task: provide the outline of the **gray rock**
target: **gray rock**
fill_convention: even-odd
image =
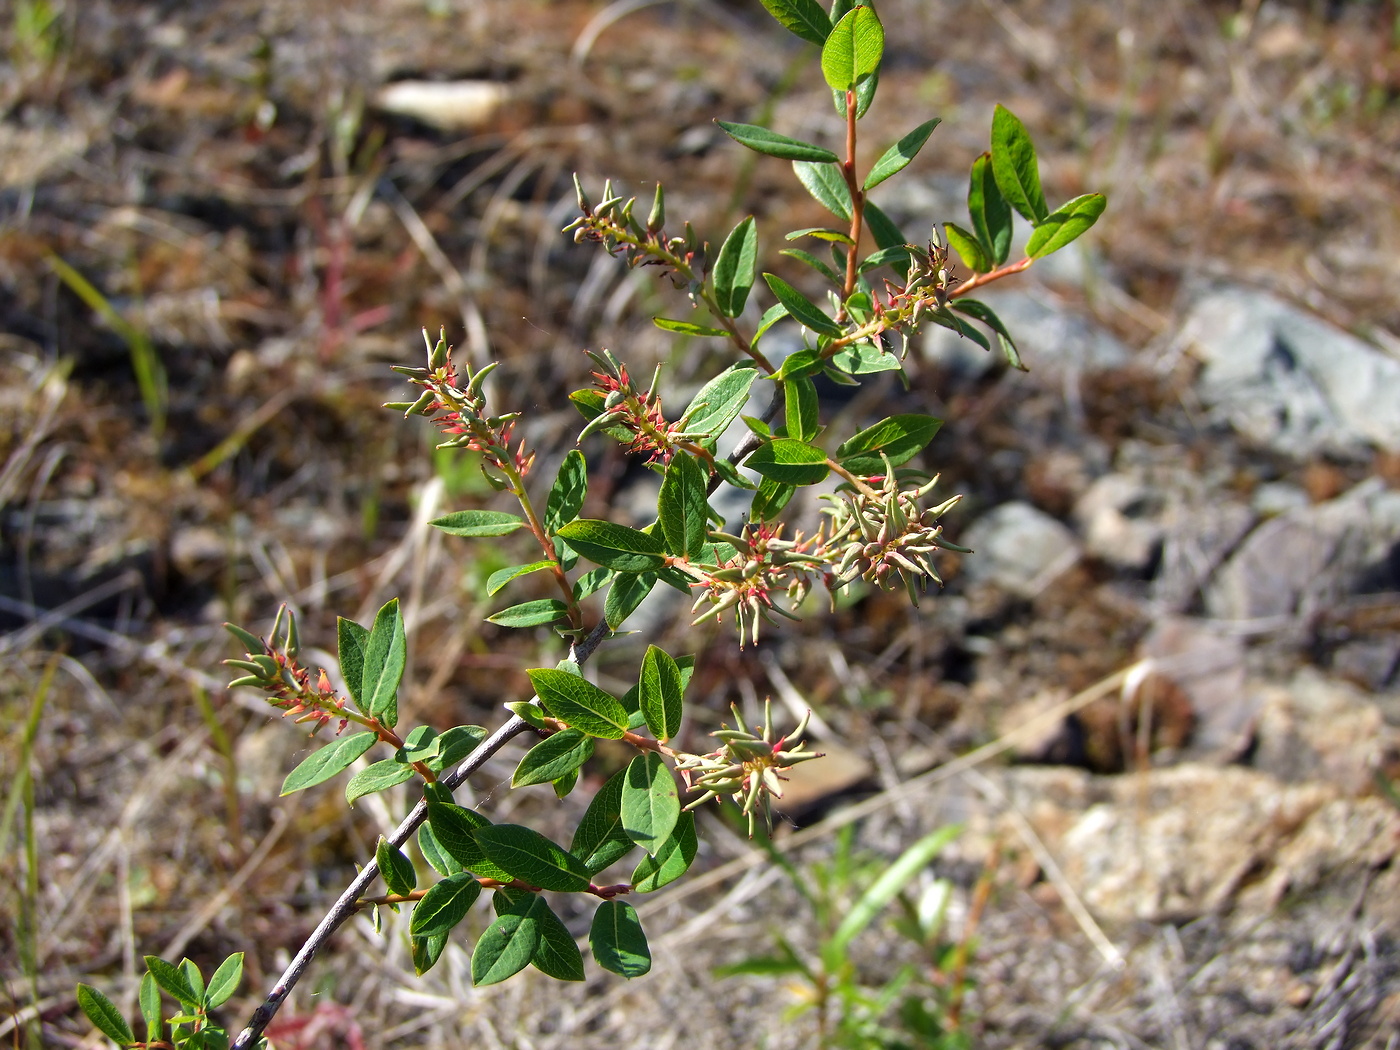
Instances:
[[[1393,588],[1400,534],[1400,492],[1388,490],[1379,479],[1372,478],[1331,501],[1285,513],[1257,527],[1211,580],[1206,592],[1206,610],[1215,618],[1236,620],[1301,615],[1329,606],[1346,594]]]
[[[1081,530],[1087,552],[1121,569],[1144,570],[1156,555],[1164,536],[1164,529],[1158,520],[1163,502],[1161,496],[1139,478],[1125,474],[1115,473],[1098,478],[1076,503],[1073,515]]]
[[[1080,558],[1080,546],[1072,531],[1062,523],[1027,503],[1016,501],[1000,505],[981,517],[969,527],[961,542],[975,550],[963,563],[965,573],[975,582],[990,582],[1024,595],[1033,596]]]
[[[1230,288],[1210,294],[1195,303],[1180,336],[1205,365],[1197,384],[1201,398],[1222,419],[1255,443],[1289,455],[1306,457],[1325,452],[1347,455],[1363,455],[1369,443],[1390,450],[1400,450],[1400,361],[1307,313],[1266,293]]]
[[[1165,534],[1160,567],[1149,592],[1154,603],[1163,612],[1183,612],[1190,608],[1199,592],[1219,566],[1254,524],[1255,516],[1250,508],[1236,501],[1222,498],[1207,499],[1198,490],[1188,499],[1180,489],[1162,518]]]

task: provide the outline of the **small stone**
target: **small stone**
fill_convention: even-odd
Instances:
[[[996,507],[973,523],[961,541],[976,553],[964,559],[963,572],[973,581],[994,583],[1008,590],[1027,596],[1034,596],[1080,559],[1080,546],[1072,531],[1062,523],[1027,503],[1014,501]]]
[[[1097,479],[1075,506],[1074,518],[1079,523],[1087,552],[1116,567],[1138,571],[1144,571],[1158,556],[1164,536],[1164,530],[1158,519],[1162,509],[1162,499],[1141,480],[1127,474],[1111,474]]]

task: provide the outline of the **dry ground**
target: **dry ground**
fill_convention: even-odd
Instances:
[[[694,0],[613,13],[585,55],[578,44],[602,5],[575,0],[301,0],[54,0],[50,27],[25,29],[36,3],[10,0],[0,31],[11,61],[0,69],[0,594],[5,832],[0,848],[0,961],[7,1042],[94,1046],[71,996],[77,980],[97,983],[130,1008],[139,955],[248,956],[249,982],[225,1012],[236,1025],[407,800],[391,792],[348,815],[334,790],[278,800],[275,790],[304,742],[252,698],[223,691],[224,619],[262,629],[281,601],[297,609],[310,645],[332,647],[336,613],[363,619],[391,595],[403,596],[412,635],[406,721],[496,723],[502,701],[526,696],[526,640],[484,627],[473,587],[512,553],[448,543],[423,524],[435,511],[489,500],[470,472],[432,454],[427,430],[378,409],[401,392],[386,366],[417,356],[417,329],[442,325],[480,361],[489,356],[546,461],[568,449],[578,418],[560,394],[585,382],[583,347],[611,346],[639,364],[666,354],[679,389],[703,374],[694,346],[674,354],[648,322],[670,293],[557,234],[572,212],[571,171],[641,189],[660,176],[672,211],[717,238],[741,213],[757,214],[766,242],[820,217],[781,163],[752,162],[718,137],[711,118],[772,121],[800,138],[834,134],[825,90],[803,52],[752,3]],[[920,213],[983,147],[992,102],[1006,102],[1033,130],[1051,198],[1102,189],[1112,202],[1071,300],[1136,351],[1141,366],[1087,378],[1079,397],[1008,374],[961,385],[926,367],[905,399],[951,421],[929,455],[973,511],[1018,496],[1061,515],[1069,508],[1054,452],[1089,434],[1112,450],[1134,441],[1237,488],[1300,469],[1320,499],[1375,473],[1396,482],[1394,459],[1283,464],[1192,428],[1186,361],[1158,368],[1190,290],[1220,280],[1270,289],[1382,344],[1400,330],[1400,21],[1395,3],[883,1],[894,34],[868,139],[876,149],[930,114],[944,119],[916,169],[930,190],[898,200],[913,229],[946,216]],[[876,596],[790,631],[762,657],[739,652],[727,629],[655,637],[704,656],[694,691],[715,721],[729,701],[791,688],[818,708],[878,793],[915,769],[995,738],[1000,710],[1047,689],[1077,690],[1131,662],[1152,614],[1106,567],[1087,563],[1033,602],[949,585],[957,618]],[[349,927],[287,1009],[326,1031],[283,1029],[287,1046],[444,1046],[811,1045],[810,1030],[781,1022],[784,988],[708,977],[797,906],[762,868],[654,909],[658,971],[644,982],[595,981],[568,994],[534,978],[476,993],[456,952],[427,981],[414,981],[402,937]],[[1109,927],[1133,966],[1110,976],[1034,866],[1006,864],[985,927],[971,1020],[979,1045],[1254,1046],[1283,1039],[1273,1020],[1290,989],[1210,991],[1210,960],[1246,940],[1270,975],[1296,942],[1284,918],[1250,941],[1218,918]],[[1342,1045],[1394,1046],[1395,946],[1348,940],[1296,1010],[1297,1046],[1332,1045],[1343,1003],[1352,1009]],[[445,133],[372,106],[383,83],[412,76],[500,83],[505,101],[467,130]],[[861,842],[885,855],[971,802],[899,804],[862,824]],[[558,806],[505,791],[509,754],[475,787],[495,817],[563,828]],[[600,453],[594,509],[625,500],[634,476],[620,456]],[[132,362],[142,332],[168,379],[168,393],[143,396]],[[749,854],[744,841],[709,817],[703,869]],[[55,255],[88,279],[120,320],[87,305],[54,272]],[[1264,654],[1279,674],[1318,657],[1305,638]],[[621,644],[599,659],[603,682],[631,677],[636,652]],[[971,846],[948,872],[965,898],[980,870]]]

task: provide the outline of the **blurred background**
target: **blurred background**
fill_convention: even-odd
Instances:
[[[1394,1047],[1400,1039],[1400,794],[1400,11],[1394,2],[879,0],[889,35],[878,98],[861,130],[869,158],[931,115],[944,121],[913,166],[874,195],[916,243],[935,221],[965,221],[966,172],[1001,101],[1031,129],[1050,201],[1101,190],[1110,209],[1083,241],[988,296],[1018,339],[1027,375],[938,330],[910,353],[910,387],[875,383],[824,411],[849,430],[902,410],[947,420],[922,462],[964,497],[947,530],[977,554],[946,561],[947,586],[912,610],[903,596],[860,591],[740,653],[733,631],[661,610],[596,660],[600,683],[624,688],[647,641],[698,655],[690,738],[697,746],[731,703],[815,709],[825,761],[803,766],[775,840],[809,827],[790,853],[805,870],[849,855],[874,872],[923,834],[956,821],[964,829],[910,888],[910,901],[943,901],[922,948],[879,922],[850,947],[860,979],[877,993],[910,971],[974,1046]],[[72,997],[79,979],[133,1008],[142,953],[215,962],[246,950],[248,982],[223,1013],[236,1028],[410,798],[392,791],[347,810],[335,786],[280,800],[277,786],[308,745],[254,696],[225,692],[226,619],[264,632],[280,602],[295,609],[313,662],[333,663],[335,615],[367,621],[388,597],[402,597],[411,642],[404,722],[495,724],[560,642],[483,624],[482,580],[520,557],[513,540],[457,542],[425,526],[438,513],[497,504],[467,455],[434,452],[432,428],[379,408],[407,393],[388,365],[418,362],[423,326],[498,367],[494,389],[551,476],[581,425],[565,393],[589,383],[583,349],[611,348],[641,375],[662,361],[666,404],[678,407],[723,361],[654,329],[650,317],[683,309],[671,285],[558,233],[574,216],[573,172],[598,196],[604,177],[645,199],[661,179],[673,225],[687,218],[714,244],[744,214],[756,215],[767,266],[802,284],[807,273],[776,257],[782,231],[823,222],[785,163],[744,152],[711,123],[718,116],[829,144],[842,133],[810,51],[751,0],[379,0],[7,0],[0,17],[0,640],[0,912],[0,1038],[21,1046],[97,1046]],[[419,981],[400,924],[348,923],[272,1029],[279,1047],[408,1046],[818,1046],[802,985],[786,975],[724,979],[715,968],[821,939],[810,900],[718,811],[704,812],[696,873],[647,904],[654,973],[563,987],[537,974],[473,990],[465,941]],[[475,780],[466,803],[562,837],[588,799],[507,790],[514,750]],[[645,471],[597,441],[587,516],[646,505]],[[928,773],[1044,713],[1045,732],[963,777]],[[1068,711],[1074,696],[1146,655],[1158,663],[1136,690]],[[908,1017],[859,1045],[925,1045]],[[847,844],[834,829],[855,800],[864,807]]]

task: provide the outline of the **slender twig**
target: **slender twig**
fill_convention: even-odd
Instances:
[[[379,875],[377,861],[371,859],[341,895],[300,949],[260,1006],[254,1012],[247,1026],[230,1045],[230,1050],[249,1050],[254,1046],[314,957],[339,927],[358,910],[361,896]],[[529,724],[517,715],[513,716],[479,745],[475,751],[449,774],[440,779],[440,783],[450,790],[461,784],[516,736],[530,728]],[[387,841],[396,848],[403,845],[427,818],[427,800],[420,800]],[[571,658],[582,665],[610,632],[605,621],[601,621],[588,635],[572,647]]]

